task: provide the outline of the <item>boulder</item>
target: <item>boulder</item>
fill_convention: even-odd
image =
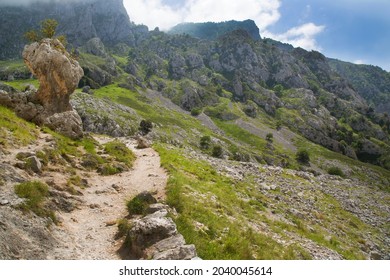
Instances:
[[[33,156],[28,158],[27,158],[25,162],[25,168],[30,170],[36,173],[41,173],[42,169],[42,164],[39,159],[35,156]]]
[[[40,81],[40,86],[36,95],[37,99],[43,106],[47,112],[58,113],[73,110],[69,102],[70,95],[73,93],[84,73],[78,62],[72,58],[61,43],[56,39],[45,39],[40,42],[36,42],[26,46],[23,52],[23,57],[26,64],[31,71]]]
[[[137,149],[143,149],[150,148],[151,144],[150,144],[149,140],[148,140],[145,138],[141,136],[139,136],[137,140],[138,146],[137,144]]]
[[[83,137],[83,126],[82,121],[80,117],[76,111],[68,111],[66,112],[56,113],[46,119],[44,123],[46,126],[55,131],[70,138],[75,140],[79,139]]]
[[[133,227],[129,230],[127,238],[130,242],[130,255],[134,258],[140,259],[169,260],[189,260],[197,257],[195,246],[186,244],[184,237],[180,234],[178,232],[175,224],[171,218],[166,217],[168,213],[168,206],[163,204],[153,204],[148,207],[147,213],[152,213],[140,219],[135,220],[133,223]]]
[[[134,221],[134,225],[130,231],[129,235],[131,242],[131,251],[134,256],[139,258],[143,256],[143,251],[150,246],[160,241],[175,235],[177,232],[176,226],[171,218],[161,217],[157,217],[153,216],[154,214],[145,217],[141,219]]]

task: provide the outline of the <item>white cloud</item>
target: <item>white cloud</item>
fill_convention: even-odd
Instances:
[[[124,4],[132,21],[145,24],[152,29],[157,26],[163,30],[167,30],[179,23],[184,22],[203,22],[212,21],[217,22],[231,20],[240,20],[253,19],[257,24],[260,29],[264,29],[271,25],[279,20],[280,15],[278,10],[280,6],[280,0],[242,0],[238,1],[224,0],[217,1],[213,0],[186,0],[183,5],[177,8],[167,5],[161,0],[124,0]]]
[[[282,0],[242,0],[238,1],[226,0],[179,0],[175,6],[164,4],[168,1],[160,0],[124,0],[124,4],[129,14],[131,20],[137,23],[146,25],[151,29],[158,27],[163,30],[167,30],[179,23],[184,22],[205,22],[210,21],[217,22],[231,20],[243,20],[250,19],[254,20],[259,28],[262,36],[269,37],[274,39],[310,50],[313,49],[320,50],[315,38],[318,34],[324,30],[325,26],[317,25],[313,23],[305,23],[299,26],[291,28],[287,32],[280,34],[274,34],[268,31],[268,28],[277,22],[281,16],[279,10]],[[310,5],[305,6],[305,14],[309,14],[311,9]]]
[[[353,63],[356,64],[365,64],[364,60],[358,59],[356,60],[354,60]]]
[[[325,29],[325,26],[321,25],[317,25],[313,23],[307,23],[290,29],[286,32],[281,34],[274,34],[267,31],[263,32],[263,35],[283,42],[291,44],[295,47],[301,47],[308,50],[321,50],[316,41],[315,37]]]

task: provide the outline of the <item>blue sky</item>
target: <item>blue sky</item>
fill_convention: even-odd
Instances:
[[[328,57],[336,58],[350,62],[377,65],[390,72],[390,0],[384,0],[243,0],[237,1],[225,0],[123,0],[132,21],[139,24],[146,24],[151,30],[157,26],[164,31],[181,22],[199,22],[212,21],[216,22],[233,19],[238,20],[253,19],[259,27],[262,37],[268,37],[302,47],[309,50],[313,49],[321,51]]]

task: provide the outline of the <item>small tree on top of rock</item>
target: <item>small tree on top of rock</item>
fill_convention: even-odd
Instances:
[[[40,22],[40,30],[31,30],[25,33],[24,36],[29,42],[37,42],[45,38],[49,38],[50,39],[55,38],[59,40],[65,47],[66,43],[66,37],[63,35],[59,36],[55,36],[58,25],[58,22],[54,19],[46,19]]]

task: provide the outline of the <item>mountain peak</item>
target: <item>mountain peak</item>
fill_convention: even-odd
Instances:
[[[216,23],[215,22],[197,23],[182,23],[172,28],[168,33],[173,34],[187,34],[193,37],[210,40],[214,40],[221,36],[232,31],[239,30],[245,30],[251,36],[253,40],[261,40],[259,29],[253,20],[248,19],[244,21],[236,21],[234,20]]]

